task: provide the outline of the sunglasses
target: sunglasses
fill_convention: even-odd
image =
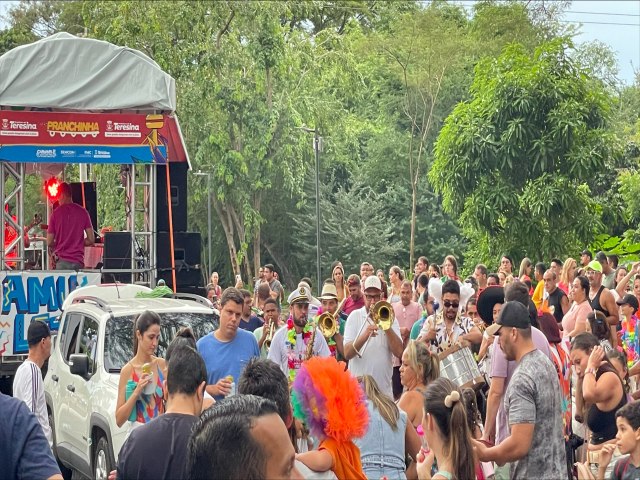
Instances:
[[[457,309],[459,306],[459,302],[454,302],[444,301],[443,304],[445,308],[453,308]]]

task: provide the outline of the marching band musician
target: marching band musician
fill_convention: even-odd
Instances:
[[[351,312],[346,322],[344,338],[344,347],[345,357],[349,362],[348,368],[354,376],[371,375],[376,381],[381,391],[393,399],[392,385],[393,355],[401,357],[403,352],[403,346],[398,321],[394,317],[389,328],[379,333],[379,325],[369,318],[373,306],[382,299],[382,285],[380,279],[374,275],[366,276],[364,284],[364,307]]]
[[[332,356],[335,357],[339,356],[338,359],[344,359],[343,337],[346,320],[346,316],[343,316],[342,312],[337,312],[338,308],[338,296],[336,286],[331,283],[326,283],[323,287],[321,295],[319,299],[322,303],[322,313],[328,313],[334,316],[339,325],[335,333],[328,341],[328,345]]]
[[[482,343],[482,334],[471,319],[460,314],[461,296],[461,290],[458,282],[450,279],[443,283],[441,292],[442,310],[426,319],[417,341],[426,341],[430,346],[432,353],[440,353],[459,343],[466,347],[469,343],[478,344]]]
[[[264,325],[259,327],[253,332],[258,342],[261,354],[261,358],[267,358],[270,346],[271,343],[276,332],[280,327],[280,311],[277,303],[272,297],[264,301],[263,308]]]
[[[327,343],[321,332],[315,326],[314,322],[308,321],[309,304],[311,299],[306,288],[302,287],[293,291],[288,298],[290,309],[290,314],[285,326],[274,334],[267,358],[278,364],[289,380],[291,385],[303,361],[313,356],[329,357],[330,353]]]

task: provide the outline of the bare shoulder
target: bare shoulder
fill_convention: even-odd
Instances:
[[[124,365],[121,369],[120,374],[120,383],[126,383],[126,381],[128,381],[131,376],[133,370],[133,366],[130,361],[128,363]]]
[[[416,390],[412,390],[404,393],[403,394],[398,402],[398,407],[406,411],[407,408],[411,408],[418,404],[421,406],[424,397],[422,393]]]
[[[154,361],[158,366],[159,368],[164,369],[166,368],[166,361],[164,358],[158,357],[154,357]]]

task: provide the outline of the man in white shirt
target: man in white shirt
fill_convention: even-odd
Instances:
[[[300,287],[292,292],[287,299],[291,310],[285,326],[277,330],[273,337],[267,358],[278,364],[287,377],[290,383],[292,383],[303,361],[307,359],[310,347],[312,356],[329,357],[330,353],[327,343],[320,330],[316,328],[314,333],[314,322],[308,319],[310,295],[306,287]]]
[[[393,363],[393,356],[402,357],[403,347],[398,321],[394,319],[390,328],[380,332],[380,327],[369,318],[370,309],[382,298],[382,284],[377,276],[372,275],[367,277],[364,284],[364,307],[353,311],[347,319],[344,337],[344,345],[345,357],[349,362],[349,369],[354,376],[371,375],[376,381],[381,391],[393,399],[392,383]]]
[[[13,385],[13,396],[23,401],[31,412],[35,414],[49,444],[52,448],[53,442],[51,429],[48,421],[41,368],[51,353],[51,335],[48,325],[41,321],[34,321],[28,326],[27,340],[29,347],[29,353],[27,358],[18,368],[15,375]]]

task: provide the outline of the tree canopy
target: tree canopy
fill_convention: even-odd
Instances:
[[[494,267],[501,252],[538,258],[573,254],[604,234],[636,241],[639,235],[637,207],[640,83],[624,86],[617,81],[614,56],[604,45],[572,46],[572,30],[559,20],[568,2],[479,1],[471,8],[441,0],[380,2],[376,0],[248,2],[228,1],[38,0],[21,2],[9,8],[6,28],[0,32],[0,52],[59,31],[101,39],[142,50],[176,79],[179,116],[194,169],[211,174],[213,191],[210,197],[203,177],[189,176],[189,229],[204,233],[203,253],[213,246],[213,262],[205,269],[220,271],[222,284],[232,283],[235,272],[248,281],[260,264],[273,263],[289,286],[303,276],[315,277],[315,161],[311,137],[302,127],[319,130],[323,145],[320,160],[321,241],[324,278],[330,261],[341,259],[351,270],[364,260],[382,268],[396,263],[409,271],[418,255],[438,262],[450,252],[466,265],[481,261]],[[123,227],[124,201],[115,170],[97,167],[92,173],[99,186],[100,225]],[[207,239],[207,207],[210,202],[216,215],[213,234]],[[37,204],[38,184],[31,180],[29,194]],[[69,167],[68,179],[78,174]]]

